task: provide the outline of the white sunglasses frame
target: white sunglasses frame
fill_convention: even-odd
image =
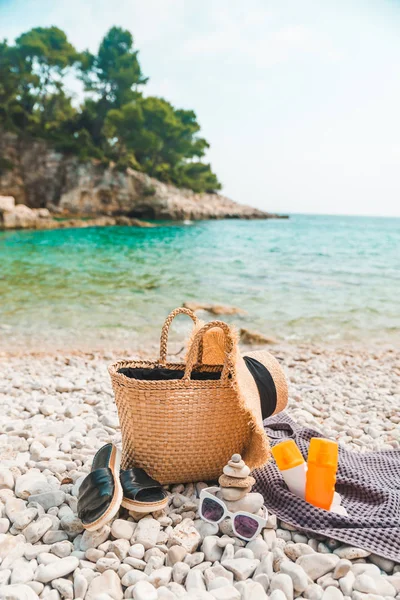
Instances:
[[[201,519],[209,523],[218,524],[228,517],[231,519],[233,531],[237,537],[246,541],[250,541],[256,538],[264,527],[266,526],[268,515],[268,510],[264,507],[264,517],[256,515],[243,511],[238,511],[233,513],[229,511],[224,501],[217,497],[214,492],[220,491],[220,488],[216,486],[202,489],[200,493],[199,514]],[[254,535],[249,538],[243,536],[238,533],[235,526],[235,517],[240,515],[250,517],[258,523],[258,528]],[[224,510],[222,517],[218,521],[206,519],[203,515],[202,506],[205,499],[209,498],[213,500],[219,504]]]

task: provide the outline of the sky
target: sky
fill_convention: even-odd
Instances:
[[[144,94],[163,96],[176,106],[195,110],[204,135],[211,145],[207,158],[223,184],[223,193],[237,201],[275,212],[400,216],[400,0],[201,0],[0,0],[0,38],[11,40],[31,27],[56,25],[65,31],[76,49],[96,51],[102,37],[113,24],[125,27],[133,33],[144,74],[151,77]]]

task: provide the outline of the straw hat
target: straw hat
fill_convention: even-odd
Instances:
[[[251,425],[251,434],[247,448],[242,454],[247,464],[258,465],[261,455],[265,453],[266,437],[263,426],[263,420],[270,416],[280,412],[288,405],[288,388],[284,372],[278,361],[268,352],[264,350],[248,352],[242,355],[236,343],[235,369],[236,375],[236,387],[241,399],[241,404],[248,412]],[[201,356],[203,364],[215,365],[224,363],[226,338],[224,333],[218,326],[209,330],[204,336]],[[194,328],[193,337],[203,323],[198,323]],[[237,334],[234,329],[233,332],[237,340]]]

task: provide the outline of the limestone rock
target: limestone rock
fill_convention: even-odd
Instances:
[[[48,483],[46,477],[42,473],[31,471],[17,478],[15,486],[15,495],[19,498],[23,499],[27,499],[32,494],[40,494],[51,490],[51,487]]]
[[[310,578],[314,581],[326,574],[333,571],[339,561],[339,557],[334,554],[321,554],[314,553],[301,556],[297,559],[297,563],[301,566]]]
[[[1,588],[0,592],[2,600],[39,600],[39,596],[28,585],[22,584],[17,584],[15,585],[8,585]]]
[[[197,549],[201,541],[201,536],[197,529],[195,528],[192,519],[185,519],[175,527],[171,535],[171,543],[182,546],[188,551],[186,552],[193,553]]]
[[[112,570],[107,570],[99,576],[94,578],[89,585],[85,598],[85,600],[99,600],[100,594],[105,593],[114,600],[122,600],[123,596],[123,592],[120,580],[117,574]]]
[[[234,576],[237,581],[242,581],[250,577],[254,572],[260,563],[260,561],[256,559],[240,558],[234,558],[228,560],[222,561],[222,566],[226,568],[227,570],[232,572]]]
[[[36,572],[36,580],[43,583],[47,583],[55,579],[63,577],[69,574],[75,570],[79,565],[79,561],[77,557],[72,556],[60,559],[47,565],[39,565],[39,566]]]

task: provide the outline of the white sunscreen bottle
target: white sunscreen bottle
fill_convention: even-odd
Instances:
[[[305,499],[306,476],[307,469],[307,465],[301,453],[294,440],[287,440],[278,444],[272,448],[272,453],[275,459],[277,465],[287,486],[292,493],[304,499]]]

